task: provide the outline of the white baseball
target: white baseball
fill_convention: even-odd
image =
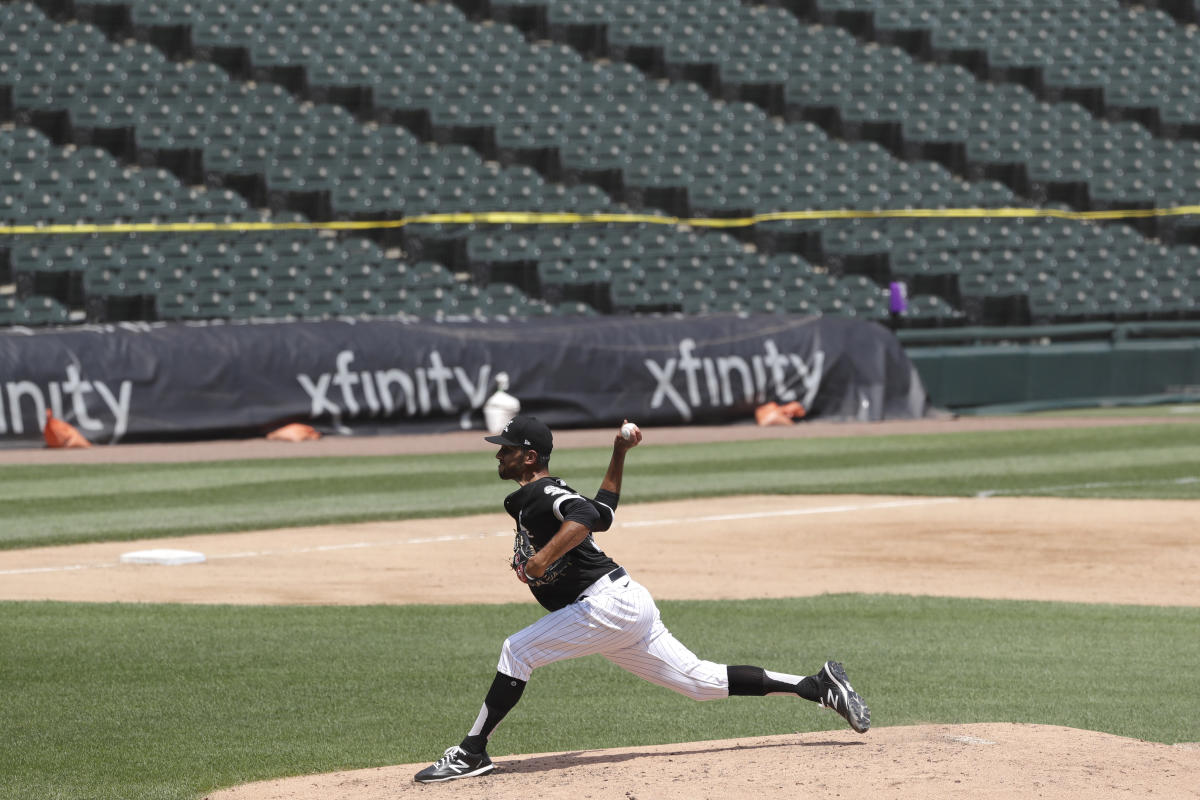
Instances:
[[[622,425],[620,432],[623,439],[628,440],[632,440],[635,434],[639,429],[637,425],[631,422],[629,422]]]

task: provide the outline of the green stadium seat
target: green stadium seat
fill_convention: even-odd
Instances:
[[[66,325],[72,322],[70,311],[61,303],[56,298],[36,295],[31,295],[24,298],[16,298],[10,295],[0,296],[0,325],[14,325],[36,327]]]

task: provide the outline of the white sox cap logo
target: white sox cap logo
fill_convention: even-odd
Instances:
[[[525,446],[532,446],[532,442],[526,437],[523,441]],[[511,420],[508,426],[507,424],[503,429],[503,433],[507,434],[511,425]]]
[[[485,441],[506,446],[515,446],[533,449],[543,456],[549,456],[553,446],[553,439],[552,432],[545,424],[533,417],[520,415],[510,419],[499,435],[485,437]]]

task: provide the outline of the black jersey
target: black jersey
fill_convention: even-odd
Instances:
[[[593,532],[607,530],[613,519],[613,508],[580,495],[560,479],[547,476],[527,484],[511,494],[504,501],[505,510],[513,517],[518,528],[525,530],[538,550],[545,546],[558,531],[564,521],[578,522]],[[590,532],[587,538],[563,557],[567,562],[567,567],[553,583],[529,587],[539,603],[551,611],[564,607],[574,601],[595,581],[618,567],[596,544]]]

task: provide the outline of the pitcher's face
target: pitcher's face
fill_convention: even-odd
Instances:
[[[500,447],[496,454],[498,462],[498,474],[501,479],[508,480],[520,480],[525,472],[527,457],[532,452],[523,448],[505,445]]]

